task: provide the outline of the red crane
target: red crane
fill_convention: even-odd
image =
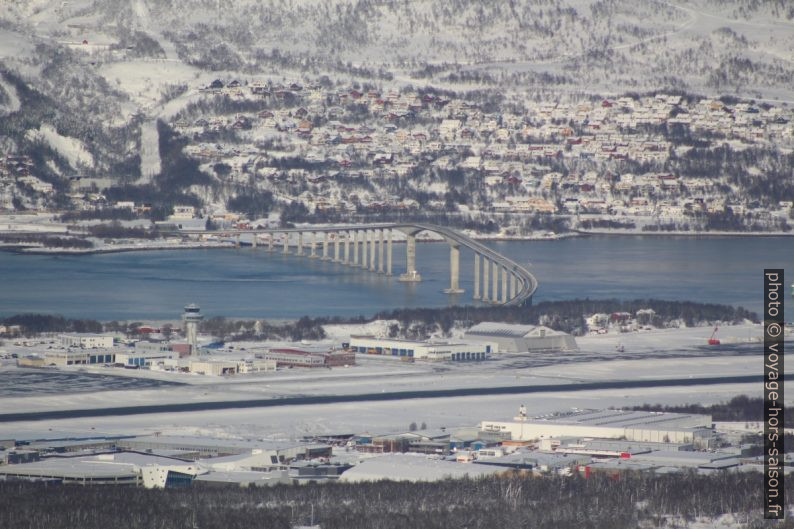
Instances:
[[[718,326],[715,326],[715,327],[710,338],[709,337],[708,344],[711,345],[720,345],[720,340],[715,338],[715,336],[718,330]]]

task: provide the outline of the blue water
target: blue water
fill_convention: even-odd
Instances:
[[[448,285],[449,250],[446,244],[418,244],[416,265],[424,280],[419,284],[398,283],[395,276],[404,270],[404,246],[397,244],[394,251],[395,278],[388,278],[328,262],[269,253],[263,248],[158,251],[70,256],[24,255],[0,251],[0,316],[33,312],[103,320],[139,320],[178,319],[186,303],[199,303],[205,316],[293,318],[305,315],[370,315],[378,311],[407,306],[429,307],[471,302],[473,258],[471,252],[461,251],[461,284],[467,293],[451,297],[440,292]],[[541,283],[534,301],[580,298],[656,298],[742,305],[761,314],[763,268],[789,268],[788,285],[794,282],[794,239],[783,238],[592,237],[550,241],[488,243],[496,249],[528,267]],[[794,320],[794,299],[786,285],[787,320]]]

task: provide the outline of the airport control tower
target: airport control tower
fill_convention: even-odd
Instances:
[[[184,330],[187,341],[190,347],[190,355],[196,354],[197,349],[197,331],[198,323],[204,318],[200,313],[200,306],[193,304],[189,304],[184,307],[184,312],[182,317],[184,324]]]

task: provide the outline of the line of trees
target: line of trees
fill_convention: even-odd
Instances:
[[[7,244],[16,244],[22,246],[37,244],[47,248],[82,249],[94,248],[93,243],[84,239],[71,237],[42,236],[38,235],[18,235],[4,234],[0,236],[0,241]]]
[[[103,331],[103,326],[99,321],[88,319],[68,319],[58,315],[32,314],[20,314],[0,319],[0,324],[11,326],[20,326],[22,330],[21,335],[30,336],[48,332],[62,332],[95,333]]]
[[[576,335],[582,335],[586,330],[585,314],[627,312],[634,315],[641,309],[653,309],[655,314],[645,322],[660,328],[674,321],[684,321],[688,327],[700,323],[716,321],[738,323],[745,320],[758,321],[758,315],[741,307],[680,301],[669,301],[652,299],[623,301],[615,299],[601,300],[578,299],[565,301],[550,301],[527,307],[483,306],[459,306],[435,308],[404,308],[381,312],[369,317],[303,317],[296,322],[273,325],[265,321],[243,320],[234,320],[218,317],[205,320],[201,325],[201,331],[226,340],[267,340],[271,339],[314,340],[326,337],[322,325],[335,324],[360,324],[378,320],[396,320],[389,330],[390,338],[425,339],[435,333],[448,334],[455,325],[466,327],[485,321],[493,321],[520,324],[545,325],[551,328]]]
[[[700,404],[669,405],[655,404],[645,404],[631,407],[630,409],[642,411],[658,411],[678,413],[711,414],[714,421],[727,421],[731,422],[752,421],[763,421],[764,405],[764,399],[759,397],[750,397],[746,395],[739,395],[726,402],[722,402],[709,406],[704,406]],[[794,409],[787,407],[784,411],[784,424],[794,424]]]
[[[745,320],[758,321],[758,315],[741,307],[715,304],[707,304],[685,301],[670,301],[653,299],[623,300],[612,299],[602,300],[577,299],[561,301],[547,301],[528,307],[486,306],[482,307],[458,306],[429,309],[425,308],[407,308],[381,312],[372,319],[394,319],[399,321],[400,327],[395,332],[395,336],[420,338],[438,330],[446,334],[457,321],[466,326],[486,321],[536,325],[542,323],[554,329],[577,335],[583,334],[586,330],[585,315],[600,313],[626,312],[633,314],[642,309],[653,309],[655,314],[650,324],[660,327],[675,320],[683,321],[688,327],[704,322],[724,321],[738,323]],[[424,324],[425,331],[416,334],[417,324]],[[413,336],[406,336],[405,331],[414,327]]]
[[[101,224],[89,226],[85,228],[87,233],[94,237],[114,239],[119,238],[150,239],[155,239],[160,238],[164,235],[156,229],[148,229],[141,227],[124,227],[120,222],[115,221],[108,224]]]
[[[648,323],[660,327],[674,320],[684,321],[689,326],[699,323],[720,321],[738,323],[745,320],[758,321],[758,315],[743,308],[725,305],[651,299],[622,301],[615,299],[601,300],[577,299],[564,301],[549,301],[526,307],[492,306],[458,306],[435,308],[405,308],[379,312],[372,316],[340,317],[303,317],[293,322],[271,324],[263,320],[238,320],[216,317],[204,320],[200,325],[200,331],[225,340],[317,340],[326,337],[323,325],[334,324],[360,324],[380,320],[397,320],[390,330],[391,337],[424,339],[437,332],[447,334],[456,324],[466,327],[486,321],[522,324],[542,324],[571,334],[583,334],[585,327],[584,314],[626,312],[633,314],[642,309],[653,309],[655,314]],[[0,324],[21,325],[25,334],[49,332],[123,332],[133,335],[141,323],[100,322],[93,320],[67,319],[60,315],[23,314],[0,319]]]
[[[79,210],[65,212],[60,217],[61,222],[71,222],[83,220],[96,220],[127,221],[139,218],[132,209],[126,208],[103,208],[101,209]]]
[[[258,321],[244,321],[227,319],[222,317],[213,317],[199,323],[201,332],[209,334],[223,340],[290,340],[294,341],[307,340],[318,340],[326,337],[322,325],[329,322],[329,318],[310,318],[305,316],[295,322],[275,325],[262,320]]]
[[[621,529],[664,526],[672,517],[685,524],[699,517],[715,517],[733,513],[739,522],[762,527],[763,487],[761,473],[737,473],[660,475],[627,472],[618,476],[595,475],[590,478],[554,476],[535,478],[513,473],[476,480],[467,479],[425,483],[383,481],[354,484],[343,483],[284,485],[267,488],[213,487],[155,490],[117,486],[66,486],[46,483],[0,482],[0,526],[19,529],[79,527],[85,529],[112,527],[118,529],[146,527],[248,529],[254,527],[288,529],[314,522],[324,529],[403,529],[410,526],[426,529],[489,529],[501,527],[531,527],[535,529],[579,529],[602,528]],[[788,495],[787,504],[792,505],[792,495]]]

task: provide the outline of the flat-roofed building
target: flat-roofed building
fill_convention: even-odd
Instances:
[[[109,351],[77,349],[69,349],[60,351],[48,351],[44,353],[44,364],[49,366],[52,365],[59,367],[78,365],[110,364],[115,362],[116,353]]]
[[[247,471],[214,471],[200,475],[195,478],[194,483],[206,486],[235,486],[244,488],[251,487],[273,486],[280,484],[291,484],[293,480],[287,469],[269,472]]]
[[[553,450],[558,453],[579,454],[590,455],[596,457],[621,457],[625,458],[639,454],[643,454],[658,450],[675,451],[693,451],[693,444],[644,442],[606,439],[583,439],[581,440],[568,440],[557,445]],[[542,442],[540,448],[544,449]]]
[[[349,345],[349,349],[360,354],[366,354],[381,355],[411,359],[420,359],[434,361],[470,361],[485,360],[497,349],[495,345],[487,342],[429,342],[382,338],[378,338],[371,336],[352,336]]]
[[[254,441],[181,436],[142,436],[133,438],[121,439],[117,442],[118,447],[136,451],[157,450],[170,450],[188,454],[196,454],[202,457],[214,457],[244,454],[252,455],[256,451],[263,453],[274,452],[279,463],[297,459],[309,459],[317,457],[331,457],[331,446],[323,444],[312,443],[265,441]]]
[[[238,372],[242,374],[256,373],[270,371],[275,371],[277,368],[277,364],[274,360],[258,359],[248,359],[237,362]]]
[[[494,343],[498,345],[498,351],[504,353],[558,351],[577,351],[578,347],[573,336],[566,333],[554,330],[544,326],[511,324],[492,322],[483,322],[473,326],[467,330],[463,337],[466,341],[475,342]]]
[[[504,473],[506,469],[492,466],[463,464],[420,455],[398,454],[388,454],[367,459],[343,473],[339,480],[346,482],[378,481],[386,479],[394,481],[427,482],[468,478],[472,479],[483,476]]]
[[[205,375],[209,375],[218,376],[234,374],[238,373],[238,362],[231,360],[191,360],[189,363],[189,368],[190,372]]]
[[[690,444],[697,448],[707,446],[713,437],[711,415],[613,410],[579,410],[571,412],[554,414],[540,417],[516,417],[511,421],[483,421],[479,428],[486,432],[497,432],[510,435],[513,440],[530,440],[559,437],[582,437],[612,439],[624,439],[629,441],[667,443]]]
[[[120,352],[116,354],[116,362],[129,366],[136,366],[140,367],[149,366],[163,360],[178,358],[179,354],[174,352],[170,349],[169,344],[164,342],[156,342],[140,341],[135,343],[133,351]]]
[[[0,475],[6,479],[50,480],[64,483],[126,485],[131,484],[142,485],[148,488],[158,488],[189,485],[195,476],[206,471],[195,463],[178,459],[130,452],[118,452],[74,457],[52,457],[31,463],[0,466]]]
[[[61,342],[63,347],[97,348],[112,348],[114,344],[114,336],[91,334],[66,334],[61,336]]]
[[[488,456],[479,454],[474,463],[478,464],[527,470],[532,470],[539,473],[552,472],[570,473],[571,469],[591,462],[591,457],[584,455],[573,455],[552,453],[528,450],[520,450],[510,454],[499,456]]]
[[[633,461],[650,465],[680,467],[713,469],[720,468],[729,468],[740,464],[739,458],[735,454],[716,452],[692,451],[675,451],[663,450],[661,451],[655,451],[630,456]]]

